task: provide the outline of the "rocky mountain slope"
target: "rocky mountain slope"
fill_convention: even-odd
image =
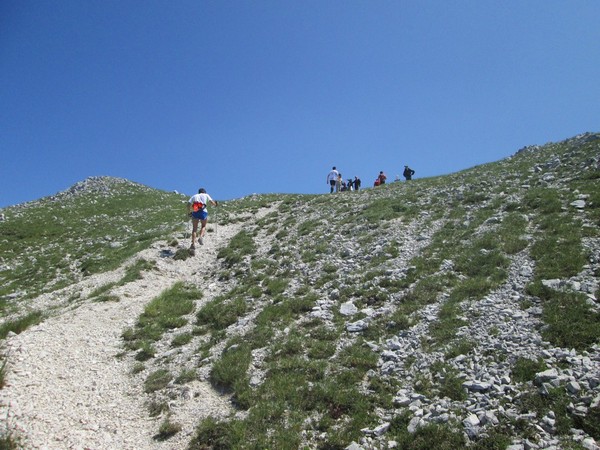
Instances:
[[[4,210],[5,220],[0,223],[0,266],[4,353],[0,399],[6,442],[22,442],[26,448],[183,449],[226,448],[512,448],[596,448],[600,437],[600,135],[588,133],[563,142],[523,148],[510,158],[450,175],[331,195],[255,195],[222,204],[211,212],[210,233],[195,257],[188,256],[189,226],[182,216],[184,197],[113,178],[91,178],[56,196]],[[35,222],[41,209],[49,223]]]

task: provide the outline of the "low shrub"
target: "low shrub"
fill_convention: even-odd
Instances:
[[[192,341],[192,337],[193,337],[191,333],[182,333],[177,335],[172,339],[171,344],[174,347],[179,347],[187,344]]]
[[[198,325],[207,327],[210,331],[220,331],[225,329],[236,322],[242,316],[247,312],[247,306],[245,300],[239,297],[229,300],[223,296],[219,296],[212,301],[206,304],[197,312],[196,316]]]
[[[177,384],[184,384],[188,383],[197,379],[197,375],[196,370],[192,369],[183,369],[179,375],[176,378],[174,382]]]
[[[144,392],[151,393],[164,388],[169,384],[173,377],[169,371],[165,369],[159,369],[148,376],[144,383]]]
[[[159,428],[158,433],[154,438],[159,441],[167,440],[182,430],[182,425],[178,423],[173,422],[167,417],[161,424]]]
[[[523,357],[519,357],[514,363],[512,369],[512,375],[514,380],[522,383],[532,381],[534,380],[536,374],[543,371],[547,369],[547,367],[542,358],[535,360]]]

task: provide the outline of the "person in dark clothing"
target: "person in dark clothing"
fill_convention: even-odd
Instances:
[[[405,177],[406,181],[408,181],[412,179],[412,177],[415,173],[415,171],[411,169],[406,165],[405,164],[404,169],[403,176]]]
[[[356,176],[355,175],[354,182],[354,190],[358,191],[360,188],[361,184],[361,180]]]

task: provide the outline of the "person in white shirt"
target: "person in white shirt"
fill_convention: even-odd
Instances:
[[[337,193],[338,191],[339,193],[339,186],[337,186],[337,182],[339,174],[335,166],[334,166],[327,176],[326,181],[330,186],[330,193],[333,193],[335,187]]]
[[[195,250],[195,245],[198,226],[199,222],[201,225],[201,229],[198,238],[198,243],[202,245],[208,219],[208,212],[206,207],[209,202],[216,207],[219,202],[214,201],[204,188],[200,188],[197,194],[193,195],[188,202],[188,212],[192,219],[193,226],[192,235],[192,241],[190,249],[193,253]]]

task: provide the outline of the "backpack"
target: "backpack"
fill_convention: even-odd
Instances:
[[[192,204],[192,208],[193,212],[197,212],[202,210],[205,206],[205,204],[199,201],[197,202],[195,202]]]

